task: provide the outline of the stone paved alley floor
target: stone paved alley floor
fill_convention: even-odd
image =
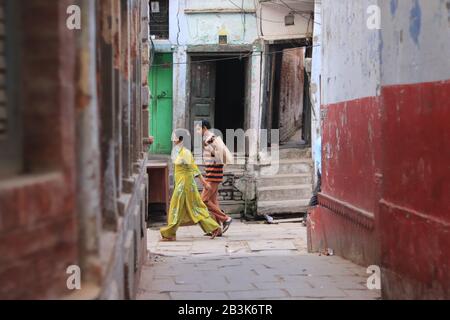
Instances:
[[[246,224],[235,221],[225,237],[212,240],[203,236],[201,229],[197,226],[182,228],[178,231],[178,242],[161,242],[158,229],[148,230],[149,259],[143,268],[138,296],[139,300],[246,300],[275,299],[287,300],[294,299],[379,299],[381,292],[368,290],[366,284],[368,275],[365,269],[336,256],[320,256],[316,254],[308,254],[306,248],[306,228],[297,223],[284,223],[276,225],[258,224]]]

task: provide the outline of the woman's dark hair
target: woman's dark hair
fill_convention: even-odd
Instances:
[[[205,129],[209,130],[211,129],[211,125],[209,121],[204,119],[203,121],[202,119],[202,128],[207,128]]]
[[[189,137],[189,132],[187,130],[183,129],[176,129],[172,135],[178,139],[178,141],[183,142],[184,140],[184,136]]]

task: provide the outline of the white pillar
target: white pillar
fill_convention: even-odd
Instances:
[[[189,108],[187,98],[188,96],[186,88],[187,76],[187,66],[186,62],[188,61],[187,51],[185,46],[181,46],[174,52],[173,61],[174,62],[173,69],[173,129],[185,129],[183,128],[189,129],[189,125],[186,120],[188,117]]]
[[[250,87],[250,109],[248,114],[249,118],[248,124],[250,128],[246,131],[251,130],[253,136],[250,141],[249,150],[249,159],[250,163],[256,163],[258,159],[258,153],[260,141],[259,140],[259,136],[261,125],[261,94],[262,72],[262,52],[258,47],[254,47],[253,54],[251,58]]]
[[[321,127],[321,84],[322,62],[322,49],[321,45],[322,41],[322,33],[321,26],[322,20],[321,0],[316,0],[315,3],[314,32],[313,41],[314,49],[313,47],[312,67],[311,92],[312,106],[313,110],[311,119],[312,123],[312,150],[314,165],[314,177],[315,181],[317,177],[317,171],[322,171],[321,165],[322,161],[322,147],[321,149],[322,141],[321,136],[322,132]]]

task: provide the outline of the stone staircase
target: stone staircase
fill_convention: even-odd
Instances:
[[[280,149],[280,159],[278,172],[274,173],[270,166],[262,165],[260,168],[257,183],[257,215],[298,214],[305,213],[312,195],[313,189],[313,164],[310,148],[288,148],[286,149]]]

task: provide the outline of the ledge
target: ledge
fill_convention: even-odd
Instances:
[[[231,14],[243,14],[241,13],[250,14],[256,14],[256,10],[254,9],[244,9],[244,10],[237,8],[236,9],[232,8],[212,8],[208,9],[185,9],[184,12],[186,14],[216,14],[220,13]]]
[[[53,171],[55,172],[40,173],[19,175],[0,181],[0,192],[27,187],[33,185],[38,185],[52,183],[64,183],[64,178],[62,173],[57,171]]]
[[[238,54],[243,52],[248,53],[253,52],[253,45],[243,44],[239,45],[239,44],[235,45],[229,44],[225,45],[213,44],[207,45],[187,45],[187,53],[234,53]]]
[[[374,230],[374,214],[372,213],[356,207],[327,195],[320,193],[318,197],[320,206],[324,207],[338,215],[352,222],[369,230]]]
[[[412,216],[423,221],[426,221],[426,223],[432,223],[437,226],[441,226],[445,228],[450,228],[450,222],[446,221],[442,219],[431,215],[424,212],[420,212],[413,209],[402,206],[391,202],[384,199],[381,199],[379,203],[383,207],[387,210],[398,214],[402,214],[408,217]]]

